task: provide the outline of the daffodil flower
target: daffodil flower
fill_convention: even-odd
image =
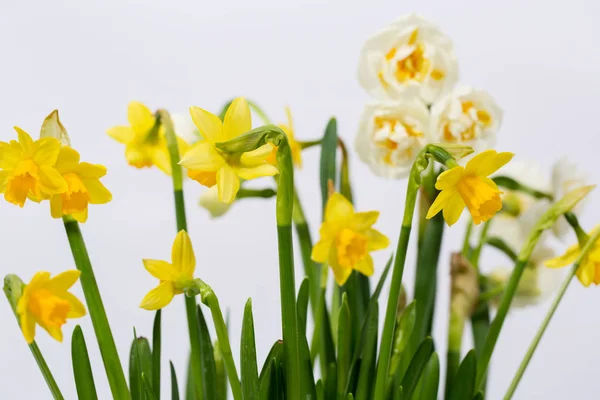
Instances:
[[[88,219],[88,204],[104,204],[109,202],[112,198],[110,191],[100,182],[99,178],[103,177],[106,173],[106,168],[101,165],[97,165],[84,162],[80,162],[80,156],[77,151],[69,147],[61,147],[59,155],[55,167],[63,177],[67,183],[67,190],[60,194],[53,195],[50,199],[51,214],[53,218],[60,218],[64,215],[70,215],[78,221],[83,223]]]
[[[329,198],[326,206],[325,219],[320,228],[320,239],[313,248],[311,257],[314,262],[327,263],[331,266],[338,285],[342,285],[346,282],[352,271],[356,270],[367,276],[371,276],[375,270],[370,252],[386,248],[389,244],[389,239],[378,231],[372,228],[379,216],[379,212],[375,211],[365,212],[355,212],[353,206],[345,197],[338,193],[333,193]]]
[[[156,117],[144,104],[137,102],[131,102],[128,107],[128,119],[130,126],[117,126],[112,128],[107,131],[108,135],[125,145],[125,156],[129,164],[137,168],[149,167],[154,165],[167,174],[171,175],[170,159],[164,129],[160,124]],[[187,146],[184,141],[178,138],[178,144],[182,153]]]
[[[458,79],[458,69],[457,62],[452,41],[433,24],[418,15],[414,14],[402,17],[370,38],[363,47],[360,57],[358,75],[359,81],[363,88],[376,98],[380,100],[398,100],[404,97],[417,96],[428,104],[432,103],[439,97],[449,91]]]
[[[593,283],[596,285],[600,284],[600,241],[597,241],[586,257],[582,261],[576,273],[579,280],[585,287],[589,287]],[[559,268],[573,264],[577,259],[581,251],[579,244],[575,244],[567,249],[564,255],[546,261],[545,265],[550,268]],[[590,237],[594,235],[600,227],[596,227],[593,231],[588,234]]]
[[[249,180],[265,176],[272,176],[278,173],[278,169],[266,161],[272,150],[274,145],[266,144],[255,150],[240,154],[227,154],[218,149],[215,144],[233,139],[251,130],[251,116],[248,104],[244,97],[234,99],[228,109],[223,122],[215,115],[198,107],[190,107],[190,113],[195,124],[205,140],[195,144],[186,152],[179,163],[189,169],[188,175],[193,179],[206,186],[211,187],[217,184],[220,201],[227,203],[233,202],[240,187],[240,179]]]
[[[0,141],[0,191],[4,193],[5,200],[9,202],[23,207],[27,198],[38,202],[52,195],[67,191],[67,183],[54,167],[60,150],[60,143],[56,138],[47,137],[34,141],[29,134],[15,126],[18,136],[18,141],[12,140],[8,143]]]
[[[35,337],[36,325],[40,325],[44,329],[55,339],[60,342],[63,338],[62,327],[68,319],[79,318],[86,315],[85,307],[69,290],[79,278],[80,272],[76,270],[70,270],[50,278],[50,272],[38,272],[24,288],[21,296],[18,301],[16,311],[19,318],[21,329],[28,344],[32,343]]]
[[[475,224],[487,221],[492,217],[502,208],[501,193],[496,184],[488,177],[510,161],[513,157],[513,153],[505,152],[498,153],[494,150],[487,150],[477,155],[467,162],[466,167],[456,166],[440,174],[435,186],[440,192],[428,211],[427,218],[431,218],[443,210],[443,216],[446,222],[450,226],[457,222],[466,206],[471,214]]]
[[[285,109],[287,117],[287,123],[278,125],[281,130],[286,134],[291,153],[294,166],[301,168],[302,164],[301,145],[296,141],[295,137],[295,133],[291,111],[289,107],[286,107]],[[271,164],[277,167],[277,161],[276,157],[277,151],[277,147],[274,146],[272,151],[267,160]]]
[[[355,148],[361,160],[367,164],[375,175],[391,179],[399,179],[407,177],[417,155],[430,140],[429,134],[430,120],[429,111],[423,102],[417,99],[404,99],[399,101],[373,102],[368,104],[362,114],[358,133],[355,140]]]
[[[468,145],[479,151],[490,149],[494,146],[497,132],[501,126],[502,118],[502,111],[493,98],[485,91],[464,86],[460,86],[435,102],[431,108],[432,138],[433,142],[441,142],[463,144]]]
[[[160,280],[160,284],[149,292],[141,302],[140,307],[149,310],[155,310],[163,308],[169,304],[175,295],[183,293],[185,289],[189,288],[194,285],[194,279],[193,275],[195,270],[196,260],[190,239],[186,231],[182,230],[177,235],[172,247],[171,263],[165,261],[146,259],[143,260],[144,266],[151,275]]]

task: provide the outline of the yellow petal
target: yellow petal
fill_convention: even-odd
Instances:
[[[450,189],[446,189],[441,191],[436,198],[433,203],[430,207],[426,216],[427,220],[431,218],[438,214],[446,205],[449,200],[452,196],[459,196],[456,192]]]
[[[50,206],[51,216],[56,219],[59,218],[63,217],[62,206],[62,198],[60,194],[56,194],[58,195],[53,195],[50,199]]]
[[[180,271],[182,276],[189,279],[193,279],[193,276],[196,264],[195,256],[190,238],[185,230],[181,230],[177,235],[173,244],[172,251],[172,264],[176,271]]]
[[[153,128],[156,122],[156,120],[152,112],[143,104],[139,102],[131,102],[128,106],[128,120],[134,132],[138,134],[145,134]]]
[[[72,148],[64,146],[59,149],[58,158],[56,162],[55,168],[62,174],[75,171],[78,166],[80,160],[80,156],[78,152]]]
[[[190,115],[199,132],[204,138],[206,140],[212,143],[223,141],[222,137],[223,125],[220,119],[215,115],[201,108],[192,106],[190,109]]]
[[[110,191],[104,186],[104,184],[97,179],[84,179],[83,181],[84,185],[90,196],[89,203],[92,204],[106,204],[112,200],[112,195]]]
[[[218,151],[211,143],[207,141],[199,142],[192,146],[184,155],[179,163],[188,169],[206,171],[216,171],[223,166],[226,162],[222,155]]]
[[[576,273],[577,276],[580,281],[585,287],[589,287],[594,280],[595,274],[595,264],[588,262],[584,262],[578,269]]]
[[[150,154],[151,156],[152,163],[158,167],[161,170],[168,175],[171,175],[171,171],[170,156],[167,148],[163,147],[155,146]]]
[[[108,129],[107,132],[108,135],[117,141],[123,144],[128,144],[134,140],[135,134],[132,128],[128,126],[115,126],[115,127]]]
[[[162,281],[175,281],[178,277],[179,273],[178,272],[173,265],[165,261],[148,259],[143,259],[143,264],[146,270],[154,277]]]
[[[83,211],[76,213],[71,214],[71,215],[74,219],[80,223],[84,223],[87,221],[88,217],[88,208],[86,207]]]
[[[33,161],[39,166],[53,166],[57,161],[61,146],[59,141],[57,139],[48,137],[48,138],[39,139],[33,147]]]
[[[457,166],[441,173],[438,177],[435,186],[439,190],[443,190],[453,188],[462,177],[465,169],[461,166]]]
[[[252,151],[246,152],[241,155],[240,162],[241,166],[246,167],[254,166],[264,164],[271,155],[275,147],[270,143],[268,143]]]
[[[367,212],[359,212],[354,214],[353,218],[353,222],[356,230],[361,231],[370,228],[374,224],[375,224],[380,214],[379,211],[371,211]]]
[[[328,260],[331,246],[331,240],[327,241],[321,239],[314,245],[312,251],[311,255],[311,259],[316,262],[323,263]]]
[[[565,254],[555,258],[547,260],[544,263],[545,266],[551,268],[559,268],[573,264],[576,260],[580,252],[579,245],[573,245],[568,248]]]
[[[22,158],[22,153],[21,149],[19,145],[12,145],[12,143],[0,142],[0,169],[14,169],[16,165]],[[15,143],[17,142],[11,141]]]
[[[206,171],[192,170],[188,170],[187,175],[192,179],[196,181],[205,186],[210,188],[216,185],[216,171]]]
[[[148,146],[142,145],[132,144],[128,144],[125,149],[125,156],[129,164],[137,168],[141,168],[148,167],[152,166],[152,161],[148,150]]]
[[[335,252],[331,252],[329,259],[329,264],[332,269],[336,283],[340,286],[344,285],[352,272],[352,268],[345,268],[339,265],[337,261],[337,256]]]
[[[363,258],[363,259],[359,261],[355,267],[356,270],[366,276],[372,276],[374,272],[374,265],[372,257],[368,254]]]
[[[457,194],[450,197],[443,209],[443,215],[444,219],[449,226],[451,226],[458,221],[465,207],[465,204],[461,197]]]
[[[5,192],[6,188],[7,181],[9,176],[10,175],[8,171],[0,171],[0,193],[1,193]]]
[[[235,98],[228,108],[223,123],[223,139],[220,141],[226,141],[237,137],[251,130],[251,116],[250,109],[246,100],[244,97]]]
[[[86,311],[85,307],[81,301],[77,297],[71,293],[65,292],[57,296],[70,303],[71,309],[67,314],[67,318],[80,318],[86,315]]]
[[[24,156],[28,156],[32,155],[34,148],[34,142],[30,135],[19,127],[15,126],[14,128],[18,135],[18,141]]]
[[[384,235],[380,232],[374,229],[369,229],[366,233],[368,240],[367,247],[368,251],[374,251],[384,249],[388,247],[391,241]]]
[[[81,272],[77,270],[68,270],[57,275],[50,279],[46,286],[48,290],[54,293],[62,292],[66,291],[70,288],[76,283],[80,276]]]
[[[233,202],[236,196],[240,186],[240,181],[234,169],[227,164],[218,170],[217,175],[217,183],[219,194],[219,200],[225,203],[229,204]]]
[[[250,180],[262,177],[269,176],[273,176],[279,173],[279,170],[274,166],[270,164],[263,164],[258,166],[248,167],[235,167],[235,171],[237,175],[241,178],[245,180]]]
[[[55,194],[63,193],[68,189],[67,184],[63,177],[58,172],[55,168],[48,166],[44,166],[39,168],[39,178],[41,187],[43,192],[50,195]]]
[[[326,206],[325,217],[325,221],[344,220],[354,215],[354,210],[352,204],[341,194],[336,192],[331,195],[328,200]]]
[[[52,337],[57,341],[62,343],[63,339],[63,334],[61,326],[44,326],[42,323],[41,325],[50,335]]]
[[[24,314],[19,314],[20,320],[20,325],[25,339],[28,344],[34,343],[35,336],[36,326],[34,317],[28,312],[22,313]]]
[[[107,171],[106,167],[102,165],[98,164],[92,164],[85,162],[83,162],[77,165],[76,172],[79,177],[83,179],[98,179],[106,175]]]
[[[466,165],[466,170],[476,174],[479,176],[486,177],[495,172],[510,161],[514,156],[514,154],[509,152],[504,152],[498,153],[494,150],[487,150],[472,158]]]
[[[149,292],[147,294],[141,302],[140,307],[147,310],[157,310],[165,307],[170,303],[174,296],[174,285],[170,282],[166,281],[161,283],[156,287]]]

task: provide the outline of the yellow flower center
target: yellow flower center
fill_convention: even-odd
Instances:
[[[383,161],[389,165],[395,165],[398,159],[403,160],[412,160],[413,152],[413,145],[419,142],[420,139],[424,137],[424,133],[414,126],[397,117],[389,116],[376,116],[374,119],[374,127],[375,131],[374,136],[375,143],[384,150]]]
[[[30,299],[28,305],[28,311],[35,316],[35,318],[40,324],[46,328],[56,327],[59,328],[66,323],[67,316],[71,310],[71,306],[69,302],[53,294],[48,289],[40,289],[35,291],[30,295]]]
[[[452,116],[444,125],[444,138],[446,142],[466,141],[470,141],[478,138],[481,134],[483,129],[488,127],[492,122],[492,118],[488,111],[481,109],[477,109],[472,101],[466,101],[461,103],[461,114],[458,116]]]
[[[341,230],[336,239],[336,244],[337,256],[339,265],[345,268],[352,268],[368,254],[367,247],[368,242],[367,237],[349,229]]]
[[[90,198],[90,196],[84,184],[77,174],[73,173],[68,173],[64,175],[65,182],[67,182],[68,190],[62,194],[62,206],[64,214],[73,214],[82,212],[87,209]]]
[[[460,179],[456,185],[457,190],[470,212],[476,224],[487,221],[497,212],[502,208],[502,203],[500,197],[501,192],[487,183],[480,177],[474,174],[467,173]]]
[[[41,194],[39,185],[37,185],[38,177],[38,166],[31,160],[21,160],[13,172],[12,176],[8,179],[5,194],[5,199],[9,202],[23,207],[27,197],[31,191],[38,199],[41,199]]]

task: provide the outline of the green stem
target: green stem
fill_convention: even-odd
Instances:
[[[526,353],[514,377],[503,400],[510,400],[512,397],[531,359],[544,334],[547,327],[571,282],[582,262],[587,256],[590,251],[595,247],[596,243],[600,237],[600,229],[592,236],[587,239],[575,263],[572,267],[562,284],[553,302]]]
[[[446,399],[449,398],[454,380],[459,367],[462,343],[463,331],[465,323],[465,319],[464,316],[457,312],[451,310],[449,320],[448,343],[447,357],[446,376],[446,383],[445,387]]]
[[[184,198],[183,187],[182,169],[179,163],[180,158],[177,140],[169,113],[165,110],[160,110],[156,112],[160,122],[164,128],[169,152],[173,185],[177,232],[183,230],[187,230],[187,225]],[[199,330],[196,312],[196,299],[185,296],[185,304],[191,352],[191,361],[193,380],[196,389],[196,393],[203,393]]]
[[[34,358],[55,400],[65,400],[49,368],[36,342],[35,341],[28,345]]]
[[[69,216],[64,216],[63,220],[67,236],[76,266],[81,273],[80,280],[102,357],[113,397],[119,399],[130,399],[130,395],[114,340],[106,314],[90,260],[81,231],[77,222]]]
[[[473,222],[471,218],[470,218],[467,224],[464,240],[463,242],[462,253],[466,258],[469,258],[470,246],[470,237],[472,232],[473,226]]]
[[[484,223],[483,227],[481,232],[479,241],[477,245],[474,249],[471,257],[470,258],[471,263],[475,268],[479,270],[479,261],[483,247],[486,242],[487,234],[489,230],[491,224],[492,218]]]
[[[201,297],[201,301],[210,309],[214,324],[217,337],[231,389],[235,400],[243,400],[242,389],[230,344],[228,336],[228,330],[220,306],[218,299],[211,287],[201,280],[197,278],[195,281]]]

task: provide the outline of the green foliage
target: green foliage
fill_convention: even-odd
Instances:
[[[92,371],[84,336],[81,328],[78,324],[74,329],[71,343],[73,372],[77,391],[78,399],[83,400],[97,400],[97,395]]]

